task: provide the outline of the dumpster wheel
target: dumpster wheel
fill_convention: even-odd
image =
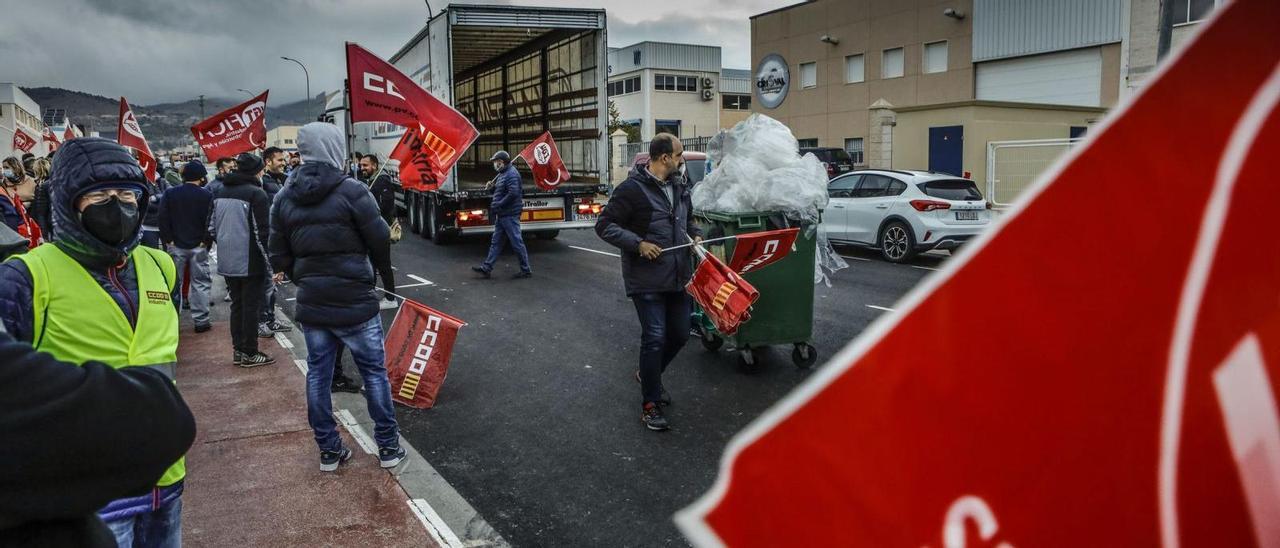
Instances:
[[[792,355],[792,359],[794,364],[798,367],[804,369],[808,369],[816,362],[817,356],[817,349],[808,343],[795,343]]]
[[[719,350],[724,344],[724,339],[704,329],[699,338],[704,348],[708,351],[714,352]]]
[[[759,366],[759,362],[754,349],[748,347],[739,349],[738,354],[738,365],[741,371],[749,373],[756,372]]]

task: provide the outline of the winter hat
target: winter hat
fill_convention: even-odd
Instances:
[[[255,175],[263,169],[265,165],[262,159],[258,156],[248,152],[239,154],[235,159],[236,165],[236,171],[243,174]]]
[[[193,160],[185,164],[181,170],[181,174],[183,181],[195,181],[204,180],[207,175],[207,170],[203,163],[195,160]]]

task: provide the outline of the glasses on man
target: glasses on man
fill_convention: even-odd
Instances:
[[[80,199],[87,201],[93,205],[99,205],[107,203],[113,197],[124,203],[137,204],[141,197],[141,192],[135,190],[123,189],[106,189],[85,193]]]

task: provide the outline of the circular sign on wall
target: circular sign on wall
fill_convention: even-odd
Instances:
[[[790,77],[787,63],[783,57],[777,54],[769,54],[762,59],[755,72],[755,89],[757,98],[760,104],[766,108],[772,109],[780,106],[785,99],[789,89]]]

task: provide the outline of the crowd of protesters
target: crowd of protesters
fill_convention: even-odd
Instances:
[[[195,422],[172,381],[181,369],[176,359],[181,312],[189,309],[195,334],[212,330],[213,271],[224,279],[230,304],[230,365],[246,368],[272,364],[276,359],[258,346],[258,341],[292,329],[276,315],[276,284],[297,285],[297,318],[307,344],[308,420],[313,427],[322,471],[333,471],[353,456],[335,433],[330,391],[363,392],[374,421],[381,467],[394,467],[404,458],[384,363],[380,310],[386,308],[396,285],[390,263],[390,225],[395,223],[393,190],[372,156],[360,172],[349,170],[343,139],[335,126],[315,122],[300,130],[298,156],[274,147],[215,160],[213,173],[201,162],[159,162],[149,174],[129,150],[109,140],[89,137],[69,140],[48,157],[5,158],[0,165],[0,354],[5,360],[0,406],[18,412],[0,418],[0,434],[36,443],[37,438],[74,439],[94,462],[69,470],[47,454],[66,445],[44,444],[46,451],[0,453],[0,545],[179,546],[186,467],[182,456],[193,441]],[[362,382],[343,375],[339,361],[344,350],[351,354]],[[59,393],[54,405],[38,394]],[[57,504],[70,495],[80,497],[75,504]]]

